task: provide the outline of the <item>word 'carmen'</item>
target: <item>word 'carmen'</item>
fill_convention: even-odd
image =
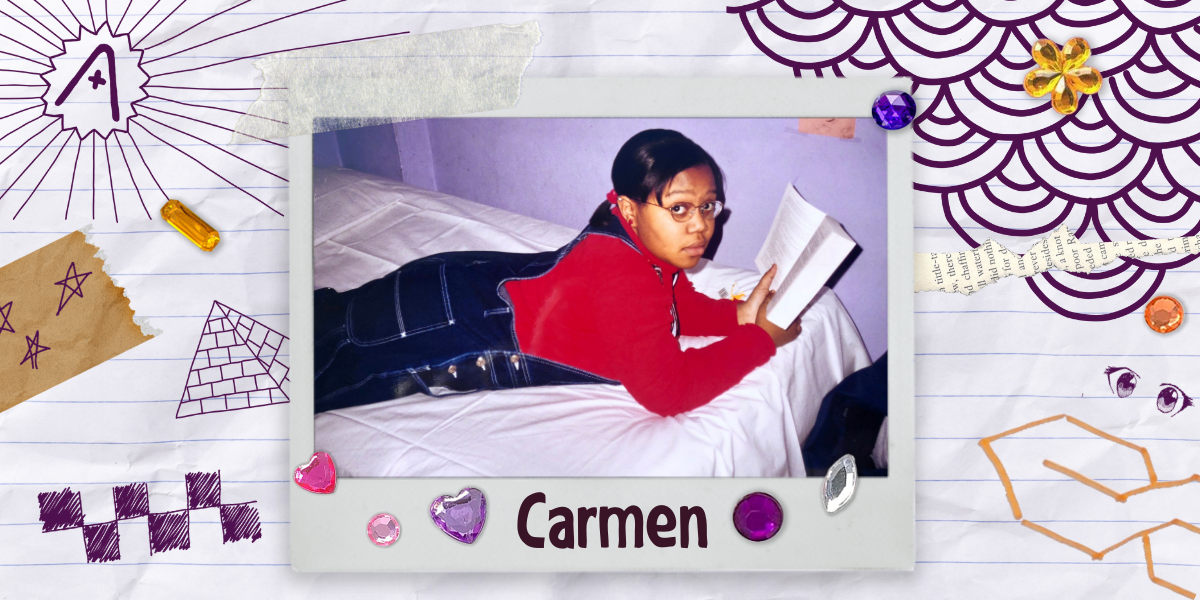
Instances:
[[[694,519],[696,523],[697,543],[700,548],[707,548],[707,526],[705,513],[701,507],[680,506],[678,522],[672,509],[663,505],[654,506],[644,518],[641,508],[635,505],[624,508],[614,507],[579,507],[576,513],[565,507],[556,507],[549,511],[550,519],[558,519],[552,523],[549,532],[550,541],[553,546],[562,549],[574,549],[577,534],[579,548],[587,548],[588,519],[597,518],[601,548],[607,548],[610,544],[609,524],[612,517],[617,517],[618,548],[627,548],[627,520],[633,523],[634,548],[643,548],[643,522],[646,536],[655,547],[674,547],[677,539],[672,534],[679,522],[679,546],[686,549],[689,544],[689,524]],[[546,503],[546,494],[537,492],[526,497],[519,510],[517,527],[520,538],[525,545],[534,548],[545,548],[545,538],[531,535],[528,529],[529,514],[534,504]]]

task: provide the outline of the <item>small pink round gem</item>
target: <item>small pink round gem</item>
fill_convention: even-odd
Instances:
[[[371,542],[378,546],[385,547],[393,544],[398,540],[400,530],[398,520],[390,514],[384,513],[380,513],[371,518],[368,524],[367,533]]]

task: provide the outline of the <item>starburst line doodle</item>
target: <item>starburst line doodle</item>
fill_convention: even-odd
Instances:
[[[37,330],[32,338],[26,336],[27,348],[27,353],[19,365],[23,365],[27,362],[31,362],[31,368],[35,370],[38,369],[37,356],[43,352],[52,349],[47,346],[43,346],[39,344],[40,330]]]
[[[57,317],[70,300],[76,295],[83,299],[83,294],[81,288],[85,280],[93,272],[88,272],[81,274],[76,274],[76,267],[75,262],[72,262],[69,267],[65,278],[55,283],[55,285],[62,286],[59,305],[56,314]],[[75,281],[74,286],[68,283],[68,281]],[[69,295],[66,293],[70,291]]]
[[[43,189],[43,181],[69,180],[63,217],[66,221],[81,194],[91,193],[91,219],[103,216],[107,202],[117,223],[126,205],[142,208],[147,219],[154,219],[148,205],[156,188],[165,202],[178,193],[164,191],[195,175],[216,177],[238,193],[279,215],[283,214],[270,198],[252,191],[256,186],[244,164],[285,183],[288,179],[247,154],[258,145],[287,146],[271,140],[227,146],[224,140],[213,140],[216,131],[230,132],[228,114],[243,116],[245,112],[211,104],[217,100],[207,97],[191,102],[182,93],[259,90],[240,86],[203,87],[185,86],[179,76],[276,53],[405,35],[408,30],[315,44],[277,44],[275,36],[257,35],[264,26],[276,30],[297,16],[317,17],[348,0],[306,2],[281,16],[271,12],[256,22],[246,23],[255,13],[237,10],[251,1],[245,0],[209,14],[179,14],[187,0],[162,4],[166,15],[152,14],[163,0],[157,0],[140,16],[130,1],[122,11],[78,0],[63,0],[68,15],[56,15],[35,0],[42,12],[20,10],[27,19],[8,17],[38,36],[0,33],[1,37],[16,44],[1,52],[39,67],[31,70],[0,69],[0,87],[42,88],[38,96],[4,99],[18,106],[24,101],[32,105],[0,117],[0,142],[11,136],[16,149],[0,160],[19,173],[0,194],[0,201],[24,180],[34,185],[11,219],[45,203],[45,197],[63,191]],[[253,45],[231,58],[205,56],[205,49],[215,43],[230,40],[252,40]],[[106,122],[77,118],[96,106]],[[175,114],[149,106],[151,102],[186,107]],[[143,153],[146,145],[167,148],[167,153]],[[90,56],[94,60],[86,74],[77,67]],[[55,169],[61,157],[71,163],[69,179],[65,166]],[[195,139],[203,143],[197,151],[184,151]],[[103,94],[103,100],[86,101],[93,94]],[[74,158],[65,148],[75,142]],[[108,201],[101,188],[108,183]],[[157,110],[154,119],[144,113]],[[104,44],[112,51],[99,51]]]
[[[1200,77],[1199,16],[1184,20],[1169,14],[1183,3],[1175,0],[1129,1],[1055,0],[990,11],[969,0],[910,0],[879,11],[848,0],[822,1],[816,9],[800,10],[785,0],[757,0],[727,7],[727,12],[739,19],[752,43],[765,55],[792,70],[794,76],[902,75],[912,78],[914,95],[920,87],[931,88],[912,125],[921,143],[914,147],[914,188],[939,200],[948,226],[972,248],[981,244],[967,231],[975,226],[1006,236],[1039,236],[1067,223],[1077,238],[1092,230],[1104,242],[1117,238],[1148,239],[1163,237],[1143,230],[1170,226],[1181,237],[1200,233],[1200,191],[1181,179],[1200,166],[1200,156],[1192,146],[1200,141],[1199,100]],[[1082,321],[1109,321],[1140,310],[1155,294],[1167,271],[1189,265],[1197,256],[1176,259],[1122,259],[1121,265],[1097,273],[1045,274],[1024,279],[1034,296],[1059,315]],[[1079,98],[1078,111],[1066,117],[1026,95],[1021,78],[1037,65],[1029,52],[1033,42],[1063,28],[1091,43],[1092,61],[1103,64],[1104,90]]]
[[[12,327],[9,320],[13,304],[10,300],[5,306],[0,306],[0,318],[3,322],[0,322],[0,334],[6,331],[16,333]]]

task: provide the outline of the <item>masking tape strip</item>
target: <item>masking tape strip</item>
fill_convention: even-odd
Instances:
[[[74,232],[0,268],[0,396],[0,413],[161,334],[133,312],[127,293],[110,278],[103,251],[89,242],[86,230]],[[99,385],[115,385],[119,382],[101,378],[94,381]],[[115,377],[111,370],[106,377]]]
[[[519,97],[521,79],[541,36],[536,20],[516,25],[500,24],[321,47],[269,55],[253,63],[265,76],[259,97],[237,124],[233,142],[253,141],[250,136],[270,139],[407,120],[503,109],[515,106]]]
[[[1050,236],[1037,241],[1024,256],[1016,254],[990,238],[974,250],[954,253],[915,253],[914,292],[929,291],[956,292],[968,295],[1007,276],[1027,277],[1053,269],[1085,273],[1114,262],[1120,257],[1141,258],[1160,255],[1200,253],[1200,235],[1186,237],[1098,243],[1081,243],[1066,226],[1062,226]]]

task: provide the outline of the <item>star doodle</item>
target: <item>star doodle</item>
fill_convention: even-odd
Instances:
[[[19,366],[31,361],[31,368],[37,370],[37,355],[52,348],[39,344],[40,330],[35,332],[33,339],[26,335],[27,348],[27,352],[24,358],[21,362]]]
[[[0,323],[0,334],[6,331],[16,333],[9,321],[9,316],[11,312],[13,302],[11,301],[3,306],[0,306],[0,319],[3,319]]]
[[[73,261],[68,269],[66,277],[55,284],[63,287],[60,297],[60,301],[56,317],[60,314],[63,309],[73,296],[77,295],[82,298],[83,296],[81,289],[82,285],[86,279],[92,272],[80,274],[76,274],[76,267]],[[74,286],[67,282],[74,281]],[[69,289],[71,295],[66,295]]]

